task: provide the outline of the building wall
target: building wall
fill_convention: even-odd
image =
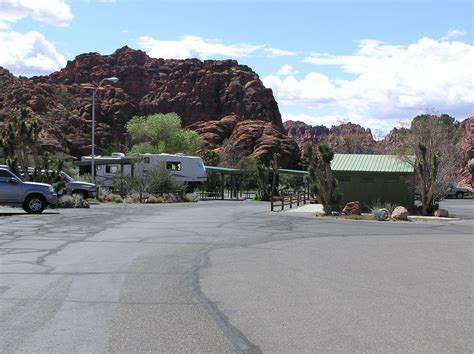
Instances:
[[[384,202],[388,202],[406,207],[411,212],[414,207],[414,176],[412,173],[408,174],[404,173],[387,173],[367,172],[333,171],[338,181],[339,190],[343,193],[341,205],[351,201],[358,201],[362,203],[365,210],[371,207],[377,201]]]

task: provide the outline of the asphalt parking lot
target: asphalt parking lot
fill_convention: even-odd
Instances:
[[[103,205],[81,210],[54,210],[42,215],[27,215],[17,210],[1,208],[0,216],[0,352],[104,352],[109,351],[214,352],[431,351],[472,352],[472,243],[473,221],[470,215],[471,201],[450,200],[462,220],[455,222],[429,223],[379,222],[320,219],[295,213],[270,213],[266,203],[218,201],[167,205]]]

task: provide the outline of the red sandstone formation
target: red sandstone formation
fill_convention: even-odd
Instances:
[[[296,144],[286,137],[277,104],[270,89],[264,87],[257,74],[248,67],[233,60],[211,61],[201,61],[196,59],[178,60],[151,59],[142,51],[123,47],[112,54],[103,56],[97,53],[80,54],[63,69],[48,76],[25,78],[17,78],[4,69],[0,67],[0,127],[18,112],[20,106],[30,107],[30,117],[39,118],[43,123],[42,143],[52,150],[67,152],[74,156],[90,153],[90,137],[92,100],[90,92],[79,85],[91,83],[97,84],[104,78],[114,76],[119,77],[119,82],[110,87],[106,81],[97,94],[96,113],[96,140],[99,153],[109,149],[124,150],[130,145],[124,127],[129,119],[136,115],[175,112],[182,118],[183,126],[205,126],[209,120],[209,128],[225,116],[233,115],[238,122],[236,129],[229,134],[218,129],[215,134],[225,134],[213,140],[225,145],[217,148],[224,150],[237,149],[236,153],[243,153],[264,159],[276,152],[282,153],[288,163],[298,160],[299,154]],[[231,139],[230,145],[226,139]]]

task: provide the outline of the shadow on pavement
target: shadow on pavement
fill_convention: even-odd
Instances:
[[[44,212],[40,214],[29,214],[25,212],[0,212],[0,217],[15,216],[29,216],[36,215],[34,216],[48,215],[61,214],[58,212]]]

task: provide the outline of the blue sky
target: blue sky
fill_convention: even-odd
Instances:
[[[423,112],[447,113],[461,119],[474,114],[473,68],[474,58],[473,37],[473,6],[471,1],[444,0],[352,1],[345,0],[301,1],[243,0],[239,1],[209,0],[200,1],[168,0],[164,1],[24,0],[0,0],[0,60],[0,64],[18,75],[46,74],[59,69],[78,54],[95,51],[105,55],[124,45],[146,51],[150,56],[161,57],[213,59],[231,58],[249,66],[258,73],[266,86],[273,89],[284,119],[299,119],[311,124],[335,124],[341,121],[353,121],[371,129],[385,131]]]

